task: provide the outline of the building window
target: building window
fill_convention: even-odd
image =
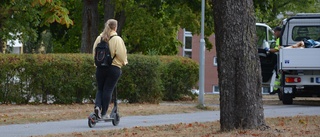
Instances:
[[[213,58],[213,65],[216,66],[217,66],[217,57],[215,55]]]
[[[219,94],[219,86],[213,86],[213,93],[218,94]]]
[[[183,56],[187,57],[192,58],[192,52],[190,51],[185,51],[184,53],[186,54]]]
[[[185,49],[191,49],[192,51],[192,36],[186,36],[185,39]]]
[[[184,44],[183,49],[183,56],[186,57],[192,58],[192,33],[188,31],[185,31],[185,28],[184,30],[184,35],[183,46]]]

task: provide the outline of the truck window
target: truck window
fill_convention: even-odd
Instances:
[[[292,39],[295,41],[300,41],[304,39],[307,39],[320,40],[320,26],[295,26],[292,31]]]
[[[256,26],[257,38],[258,39],[257,42],[257,48],[262,48],[263,46],[263,41],[266,40],[267,40],[267,34],[266,27],[260,26]]]
[[[268,38],[268,42],[270,46],[270,48],[274,48],[276,45],[276,43],[274,35],[274,31],[271,29],[267,30],[269,31],[268,34],[269,32]]]

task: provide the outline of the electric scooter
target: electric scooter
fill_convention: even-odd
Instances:
[[[120,117],[118,112],[117,95],[117,88],[115,88],[115,91],[113,93],[113,101],[114,105],[113,109],[112,109],[110,114],[110,118],[104,119],[98,117],[94,112],[89,115],[88,120],[88,125],[91,129],[92,128],[97,124],[95,123],[104,122],[112,122],[113,125],[116,126],[118,125],[120,121]]]

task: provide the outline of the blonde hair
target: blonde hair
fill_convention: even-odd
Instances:
[[[116,31],[118,21],[117,23],[117,20],[113,19],[109,19],[105,24],[105,27],[102,33],[102,36],[105,41],[108,41],[110,37],[112,31]]]

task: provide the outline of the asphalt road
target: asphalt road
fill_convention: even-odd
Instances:
[[[89,128],[87,119],[74,120],[64,121],[50,122],[27,124],[20,124],[12,125],[0,126],[0,136],[7,137],[22,137],[40,135],[52,134],[74,132],[79,132],[95,130],[117,129],[126,128],[131,128],[137,126],[147,126],[160,125],[181,123],[204,122],[210,121],[214,121],[219,120],[220,111],[207,111],[205,112],[188,113],[178,114],[155,115],[147,116],[133,116],[121,117],[120,122],[118,126],[113,126],[111,122],[105,122],[97,123],[94,128]],[[269,117],[296,116],[297,115],[320,115],[320,106],[293,105],[281,105],[277,106],[264,106],[264,113],[266,118]]]

